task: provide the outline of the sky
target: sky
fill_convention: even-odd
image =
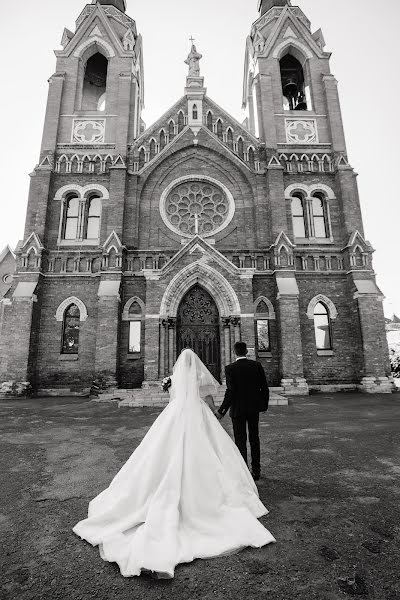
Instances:
[[[400,313],[400,278],[399,271],[400,195],[393,174],[397,172],[395,159],[400,136],[397,102],[400,98],[400,79],[397,56],[398,24],[400,17],[400,0],[302,0],[294,1],[312,22],[312,32],[321,27],[327,44],[326,49],[332,52],[331,69],[338,81],[350,163],[357,173],[366,237],[375,249],[374,264],[378,284],[386,297],[384,305],[386,314]],[[38,160],[48,88],[47,80],[55,70],[54,50],[59,48],[64,27],[74,31],[76,19],[85,5],[84,0],[16,0],[3,3],[0,27],[0,70],[2,77],[0,104],[2,143],[0,147],[0,174],[2,189],[0,212],[0,251],[7,244],[14,248],[23,233],[30,175]],[[244,118],[241,108],[245,40],[257,15],[257,0],[152,0],[127,0],[127,14],[135,19],[144,44],[145,109],[143,118],[149,126],[183,95],[187,67],[184,63],[190,49],[189,37],[194,36],[198,50],[203,54],[201,66],[209,96],[240,121]]]

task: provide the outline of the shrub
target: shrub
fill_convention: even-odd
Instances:
[[[30,396],[33,392],[30,382],[22,382],[8,381],[0,384],[0,395],[8,397],[21,397]]]

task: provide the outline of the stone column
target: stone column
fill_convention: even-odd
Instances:
[[[231,362],[232,358],[231,353],[232,353],[231,348],[230,322],[230,317],[226,317],[222,319],[222,336],[224,350],[223,355],[223,366],[225,366]]]
[[[286,210],[285,189],[283,173],[285,171],[281,165],[273,164],[267,167],[266,175],[267,179],[267,188],[269,197],[269,201],[271,213],[271,226],[272,242],[274,242],[279,234],[283,231],[287,231],[288,225]]]
[[[167,329],[168,323],[167,319],[160,319],[160,359],[159,376],[162,380],[166,375],[166,369],[168,353],[167,344],[168,340]]]
[[[172,373],[173,368],[176,358],[176,318],[169,317],[168,320],[168,369],[169,373]]]
[[[43,132],[41,150],[41,158],[47,154],[53,154],[56,148],[60,116],[62,95],[65,77],[65,73],[56,73],[49,79],[49,87],[47,104]]]
[[[338,198],[341,208],[341,214],[342,226],[347,236],[346,243],[351,235],[358,230],[363,237],[364,231],[362,218],[356,174],[351,166],[342,165],[338,167],[335,179],[339,191]]]
[[[338,91],[337,81],[331,73],[323,76],[327,108],[331,133],[332,145],[333,152],[346,153],[346,148],[343,123]]]
[[[295,276],[289,272],[282,272],[276,275],[278,315],[278,325],[280,352],[281,385],[284,389],[285,393],[291,395],[304,395],[308,394],[308,386],[304,377],[303,359],[299,307],[299,292]]]
[[[121,278],[116,279],[102,279],[99,283],[96,341],[95,370],[95,377],[101,380],[102,385],[107,388],[112,388],[118,386],[118,353],[120,321],[120,297],[119,293]]]
[[[273,92],[273,77],[269,74],[259,74],[256,89],[258,109],[258,116],[261,126],[259,127],[260,141],[265,143],[268,148],[277,148],[276,122]]]
[[[4,312],[3,317],[3,323],[0,340],[0,375],[1,381],[28,382],[35,388],[36,382],[36,368],[37,340],[40,312],[40,308],[37,299],[37,289],[38,279],[34,281],[19,281],[13,293],[11,300],[3,300],[2,303]]]
[[[383,297],[375,293],[371,293],[374,287],[378,293],[379,291],[372,280],[358,280],[355,282],[359,290],[354,294],[354,298],[357,303],[359,319],[362,351],[362,369],[360,390],[369,393],[391,393],[394,389],[394,385],[391,373],[388,344],[386,336],[384,315],[383,311],[382,302]]]

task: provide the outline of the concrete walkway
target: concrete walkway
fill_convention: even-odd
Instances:
[[[400,531],[399,516],[400,492],[400,394],[377,396],[345,394],[296,398],[289,407],[274,407],[261,418],[263,476],[259,484],[260,496],[271,513],[262,520],[275,536],[278,543],[260,550],[247,549],[236,555],[179,566],[173,581],[155,581],[147,577],[123,579],[116,565],[102,562],[97,549],[79,540],[71,531],[74,524],[86,515],[88,501],[105,488],[141,440],[159,413],[159,408],[127,409],[77,398],[0,401],[0,600],[7,600],[117,600],[215,600],[229,599],[236,600],[337,600],[356,596],[377,600],[399,600]]]

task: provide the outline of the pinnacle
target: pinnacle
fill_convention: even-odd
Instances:
[[[277,7],[281,7],[290,6],[290,0],[259,0],[259,4],[258,9],[259,10],[261,15],[265,14],[268,11],[272,8]]]
[[[92,3],[96,3],[96,1],[100,4],[103,5],[111,5],[115,7],[122,12],[126,13],[126,0],[94,0]]]

